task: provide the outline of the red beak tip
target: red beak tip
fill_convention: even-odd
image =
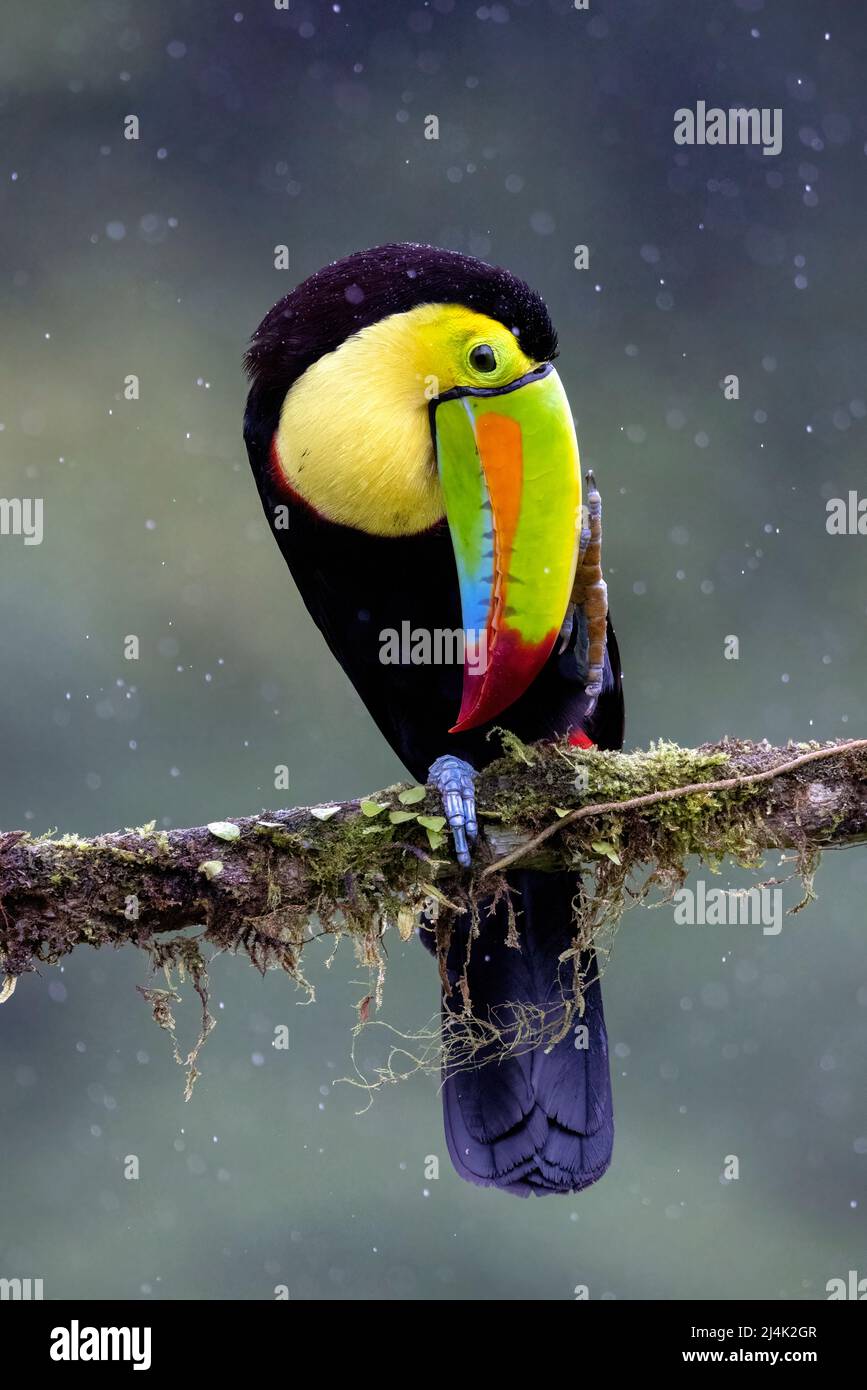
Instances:
[[[458,722],[447,731],[451,734],[463,732],[471,728],[475,727],[479,720],[473,718],[472,714],[469,714],[463,718],[459,718]]]
[[[471,692],[465,692],[455,725],[449,729],[449,733],[458,733],[474,727],[485,719],[485,704],[482,698],[483,691],[477,690]],[[465,697],[470,693],[470,699]]]

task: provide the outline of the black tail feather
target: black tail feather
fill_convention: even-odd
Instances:
[[[584,1014],[574,1013],[563,1038],[550,1045],[564,1021],[567,1002],[573,997],[574,959],[559,960],[574,944],[573,900],[580,887],[576,875],[523,872],[508,876],[518,917],[519,947],[507,945],[508,910],[504,899],[490,912],[482,905],[479,935],[471,941],[466,975],[474,1018],[493,1026],[510,1042],[525,1022],[543,1022],[547,1042],[494,1061],[503,1044],[492,1035],[470,1059],[464,1055],[463,997],[458,987],[443,1001],[444,1072],[443,1099],[446,1138],[452,1162],[460,1176],[479,1185],[494,1186],[521,1196],[580,1191],[603,1175],[611,1160],[613,1120],[607,1041],[599,982],[592,952],[581,957]],[[465,968],[471,923],[466,915],[455,925],[447,961],[447,976],[456,987]]]

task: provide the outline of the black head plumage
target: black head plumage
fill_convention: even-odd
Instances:
[[[260,411],[266,414],[278,409],[287,390],[304,371],[326,353],[337,349],[351,334],[394,313],[404,312],[424,303],[460,304],[492,317],[514,331],[525,354],[541,362],[556,356],[557,338],[547,309],[540,296],[508,271],[456,252],[414,243],[393,243],[357,252],[319,270],[271,308],[254,335],[244,361]]]

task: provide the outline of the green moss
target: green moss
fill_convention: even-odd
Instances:
[[[746,868],[759,866],[762,786],[742,786],[732,790],[693,794],[571,822],[566,815],[561,831],[567,861],[590,871],[592,899],[605,904],[603,916],[608,925],[623,911],[627,880],[646,866],[645,889],[629,889],[640,896],[655,883],[669,889],[685,879],[687,859],[697,855],[715,871],[727,856]],[[664,741],[632,753],[583,750],[566,745],[527,747],[514,736],[500,731],[505,753],[484,775],[487,818],[526,830],[541,830],[551,825],[554,805],[575,805],[576,795],[588,805],[625,801],[693,784],[719,781],[732,774],[732,755],[740,746],[691,750]],[[343,815],[300,830],[262,822],[256,830],[275,849],[303,862],[304,877],[315,889],[315,911],[329,932],[366,935],[405,912],[407,902],[417,901],[422,883],[432,881],[444,867],[453,872],[452,855],[437,861],[420,837],[417,821],[394,823],[385,817]],[[473,888],[466,881],[456,892],[463,906],[471,906],[493,891],[492,880]],[[392,810],[400,788],[390,788],[368,802]],[[583,924],[589,930],[600,929],[603,921],[590,915]]]
[[[269,822],[258,822],[254,828],[255,834],[267,841],[277,849],[288,852],[299,853],[303,852],[304,842],[303,837],[296,833],[287,831],[282,827]]]
[[[509,943],[518,946],[521,928],[508,878],[491,869],[491,843],[481,845],[471,872],[458,871],[447,833],[425,833],[441,822],[439,796],[395,786],[368,798],[362,815],[338,808],[325,820],[296,811],[282,821],[246,822],[239,841],[221,848],[223,872],[211,880],[202,875],[201,848],[194,832],[195,857],[177,852],[163,890],[163,859],[171,840],[151,823],[121,837],[41,837],[33,857],[46,901],[54,890],[73,903],[76,931],[35,914],[27,936],[13,941],[12,967],[17,975],[37,961],[57,960],[81,940],[96,946],[130,940],[148,951],[155,967],[191,977],[203,1004],[202,1032],[194,1050],[183,1061],[192,1084],[196,1054],[208,1031],[207,976],[199,940],[222,949],[244,950],[261,970],[279,966],[313,997],[301,969],[302,950],[312,934],[351,937],[360,961],[373,975],[362,1016],[381,998],[385,967],[384,932],[394,925],[404,941],[435,898],[438,940],[444,948],[455,914],[468,911],[476,924],[493,900],[505,899],[510,909]],[[667,896],[683,883],[693,856],[716,872],[727,857],[747,868],[760,867],[767,838],[768,784],[749,784],[624,806],[624,802],[765,770],[786,756],[784,751],[732,740],[691,751],[663,741],[629,754],[578,749],[565,743],[529,746],[499,730],[504,755],[480,774],[477,791],[489,833],[503,845],[493,858],[507,855],[531,835],[543,839],[519,864],[553,869],[573,866],[583,885],[575,900],[575,969],[590,942],[603,960],[607,933],[615,928],[626,905],[644,899],[654,889]],[[164,911],[180,922],[198,922],[196,938],[151,935],[151,928],[117,923],[124,880],[147,884],[149,922]],[[790,829],[805,890],[803,906],[810,901],[819,848],[849,816],[846,806],[808,842]],[[575,809],[618,803],[617,807],[574,819]],[[196,875],[191,893],[174,881],[174,875]],[[792,775],[804,786],[815,776],[812,765]],[[166,996],[155,990],[152,1001],[165,1019]],[[76,901],[77,883],[87,884],[86,901]],[[867,760],[861,754],[854,767],[867,776]],[[792,746],[791,757],[818,746]],[[527,1019],[530,1037],[540,1021]],[[90,917],[78,926],[81,909]]]
[[[501,741],[505,757],[515,762],[531,767],[538,757],[533,747],[524,743],[519,737],[510,730],[497,726],[488,733],[488,739],[498,737]]]

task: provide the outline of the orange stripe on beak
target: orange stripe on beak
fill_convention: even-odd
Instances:
[[[504,629],[503,615],[511,554],[520,513],[523,476],[521,425],[510,417],[492,412],[481,415],[476,421],[476,443],[491,504],[494,537],[493,582],[487,621],[488,669],[480,675],[465,669],[461,706],[457,720],[451,732],[467,729],[485,721],[494,703],[494,689],[501,684],[496,648]],[[509,684],[525,677],[520,664],[509,661]]]

